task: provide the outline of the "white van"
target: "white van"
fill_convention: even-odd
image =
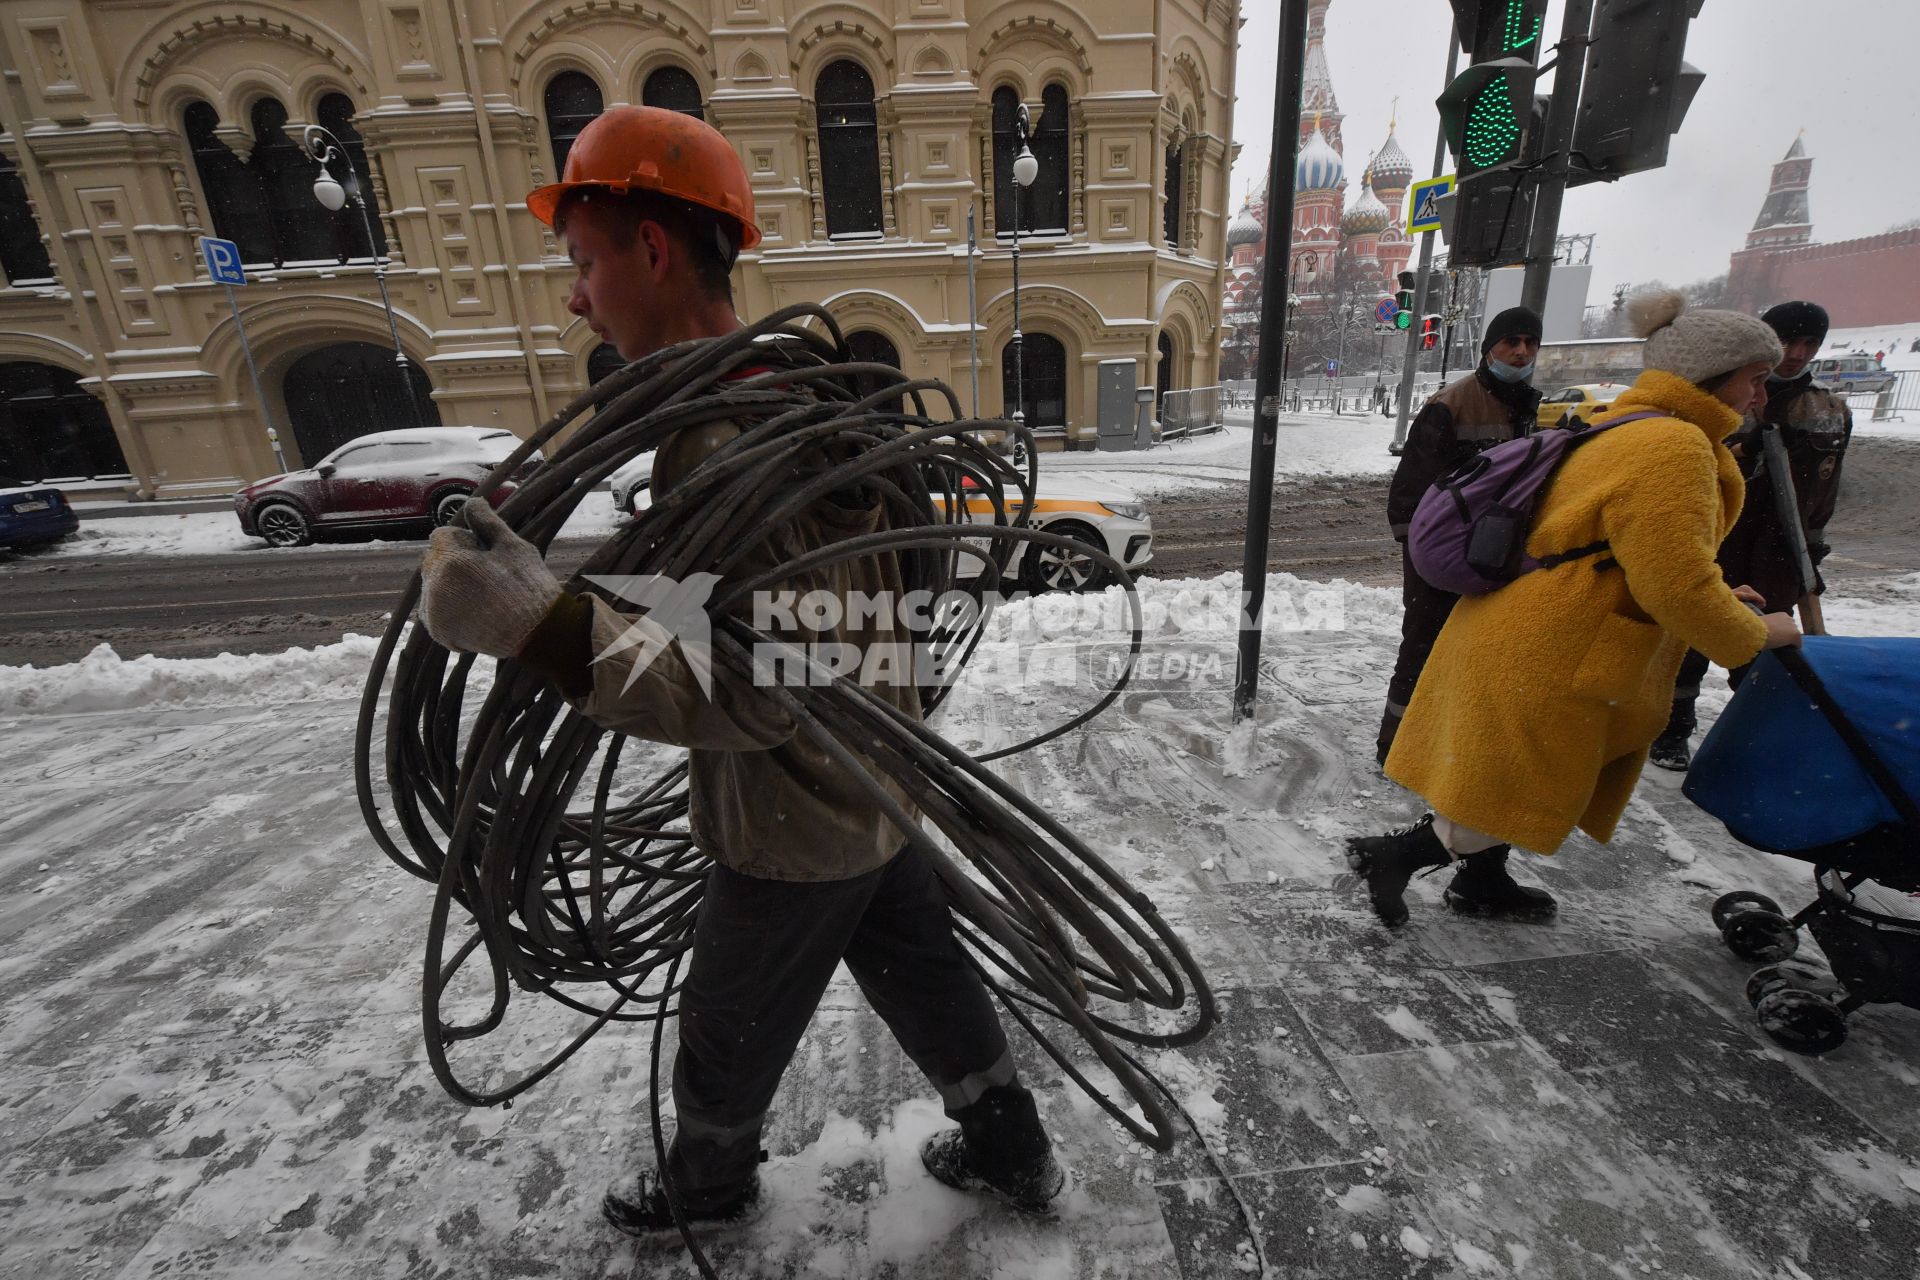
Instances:
[[[1896,385],[1896,374],[1885,369],[1873,355],[1848,354],[1817,359],[1810,366],[1814,377],[1844,395],[1875,394],[1889,390]]]

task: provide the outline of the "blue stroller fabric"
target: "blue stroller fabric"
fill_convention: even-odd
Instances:
[[[1699,807],[1724,822],[1736,840],[1777,854],[1809,851],[1855,839],[1878,827],[1899,825],[1902,818],[1812,700],[1772,652],[1764,652],[1704,741],[1688,773],[1683,792]],[[1920,797],[1920,638],[1806,637],[1801,652],[1834,701],[1909,796]]]

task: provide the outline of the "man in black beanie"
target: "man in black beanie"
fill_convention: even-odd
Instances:
[[[1816,568],[1829,551],[1824,535],[1838,496],[1841,466],[1852,432],[1852,416],[1842,396],[1813,378],[1809,367],[1825,343],[1830,321],[1824,308],[1807,300],[1779,304],[1761,316],[1785,345],[1785,357],[1769,379],[1764,407],[1749,414],[1745,425],[1729,441],[1749,486],[1740,516],[1722,546],[1717,560],[1729,585],[1749,585],[1765,596],[1767,612],[1791,612],[1803,603],[1798,561],[1788,529],[1783,524],[1758,432],[1762,423],[1779,426],[1788,455],[1791,484],[1810,556]],[[1689,652],[1678,677],[1670,725],[1649,751],[1650,763],[1674,772],[1686,772],[1691,762],[1690,738],[1697,725],[1695,705],[1709,662],[1702,654]],[[1747,669],[1730,673],[1736,687]]]
[[[1541,396],[1530,384],[1543,333],[1541,316],[1519,306],[1497,314],[1485,328],[1478,368],[1432,396],[1412,423],[1389,492],[1387,516],[1394,538],[1401,543],[1403,563],[1403,606],[1402,638],[1377,741],[1377,761],[1383,765],[1426,661],[1458,597],[1427,584],[1414,570],[1405,545],[1415,509],[1431,484],[1489,447],[1532,433]],[[1445,897],[1455,908],[1483,914],[1538,916],[1552,913],[1553,900],[1543,892],[1518,885],[1506,874],[1504,857],[1468,859]]]

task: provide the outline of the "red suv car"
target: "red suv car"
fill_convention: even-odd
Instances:
[[[521,443],[513,432],[495,428],[440,427],[386,431],[358,437],[332,452],[314,467],[257,481],[234,494],[235,509],[243,532],[279,547],[301,546],[330,532],[392,527],[424,531],[446,524],[487,475]],[[496,507],[514,492],[515,484],[540,464],[536,453],[491,495]]]

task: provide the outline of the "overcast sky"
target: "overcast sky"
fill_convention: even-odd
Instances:
[[[1708,75],[1663,170],[1576,189],[1568,197],[1561,231],[1595,233],[1593,304],[1609,299],[1614,285],[1659,278],[1676,285],[1723,273],[1762,206],[1772,169],[1804,126],[1813,165],[1811,203],[1815,239],[1830,242],[1876,233],[1920,215],[1920,175],[1911,154],[1920,129],[1920,77],[1913,60],[1920,43],[1920,5],[1910,0],[1708,0],[1688,39],[1687,59]],[[1327,52],[1344,123],[1350,201],[1368,157],[1385,139],[1394,96],[1399,95],[1399,138],[1419,177],[1429,176],[1439,118],[1433,105],[1443,83],[1452,11],[1445,0],[1334,0],[1327,19]],[[1243,147],[1234,171],[1233,207],[1266,176],[1271,140],[1280,0],[1244,0],[1234,137]],[[1552,4],[1547,30],[1558,36],[1561,4]]]

